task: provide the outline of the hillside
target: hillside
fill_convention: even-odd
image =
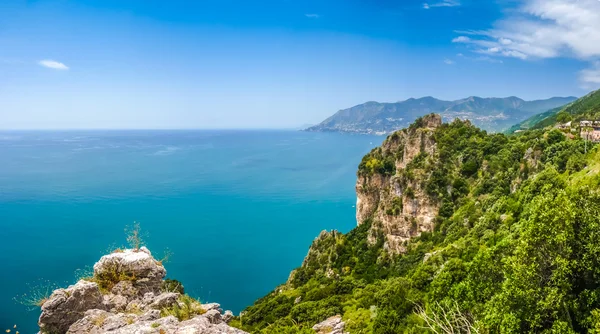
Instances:
[[[513,133],[518,130],[535,129],[540,129],[557,123],[559,113],[564,113],[564,115],[570,115],[564,119],[568,119],[577,121],[585,119],[592,120],[600,120],[600,90],[597,90],[563,107],[553,109],[538,115],[533,116],[511,127],[507,132],[509,133]]]
[[[454,101],[445,101],[436,99],[430,96],[418,99],[412,98],[402,102],[392,103],[369,102],[339,111],[316,126],[310,127],[306,131],[365,133],[372,134],[388,134],[408,126],[419,117],[431,113],[439,113],[445,121],[451,121],[457,118],[464,120],[468,119],[484,130],[495,132],[506,130],[512,125],[526,119],[531,116],[566,104],[574,101],[576,97],[555,97],[547,100],[525,101],[517,97],[499,98],[489,98],[471,97]]]
[[[600,248],[600,151],[595,147],[584,154],[584,143],[580,138],[569,139],[560,131],[529,130],[517,135],[489,134],[464,120],[441,124],[439,116],[430,115],[419,119],[405,129],[389,136],[380,147],[373,149],[359,164],[357,187],[357,227],[346,234],[324,231],[315,239],[302,265],[291,273],[287,281],[244,311],[234,324],[252,333],[314,333],[311,326],[327,319],[336,321],[336,327],[318,333],[555,333],[598,332],[600,328]]]

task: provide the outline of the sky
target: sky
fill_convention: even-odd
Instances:
[[[145,128],[291,128],[317,123],[339,110],[369,101],[390,102],[425,96],[451,100],[472,96],[491,97],[517,96],[527,100],[563,96],[581,96],[600,86],[600,0],[304,0],[200,0],[196,1],[110,0],[1,0],[0,5],[0,129]]]

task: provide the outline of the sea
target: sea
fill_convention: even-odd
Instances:
[[[355,227],[355,186],[357,166],[364,155],[383,141],[383,137],[344,134],[275,130],[111,130],[73,131],[2,131],[0,135],[0,332],[17,326],[20,333],[36,333],[40,309],[26,304],[27,300],[58,287],[74,284],[80,275],[90,272],[93,265],[102,255],[116,248],[127,246],[125,229],[138,222],[143,232],[145,243],[156,258],[171,254],[165,265],[168,277],[181,281],[187,293],[203,302],[219,302],[222,307],[237,313],[287,280],[290,271],[300,265],[312,241],[321,231],[335,229],[345,233]]]

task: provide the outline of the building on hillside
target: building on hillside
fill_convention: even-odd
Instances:
[[[579,123],[580,127],[580,134],[582,138],[593,142],[600,142],[600,121],[590,121],[584,120]]]
[[[572,122],[570,121],[568,122],[563,124],[559,124],[555,127],[562,130],[570,130],[571,128]]]

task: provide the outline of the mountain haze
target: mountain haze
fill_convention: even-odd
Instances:
[[[524,120],[533,115],[567,104],[577,99],[574,97],[555,97],[544,100],[526,101],[517,97],[497,98],[482,98],[474,96],[454,101],[444,101],[429,96],[417,99],[413,98],[404,101],[393,103],[381,103],[372,101],[339,111],[316,126],[310,127],[306,131],[364,133],[369,134],[387,134],[406,127],[419,117],[431,113],[439,113],[445,122],[457,118],[470,121],[482,129],[494,132],[506,130],[512,125]]]

